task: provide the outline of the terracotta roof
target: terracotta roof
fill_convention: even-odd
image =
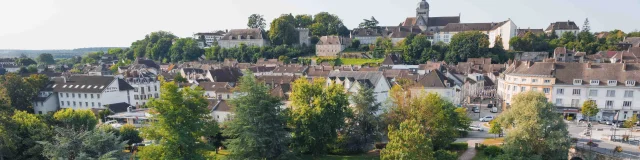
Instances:
[[[589,84],[591,80],[599,80],[601,85],[608,85],[608,80],[616,80],[618,85],[624,86],[627,80],[632,80],[640,83],[640,64],[609,63],[556,63],[556,84],[573,84],[573,79],[582,79],[584,84]]]
[[[492,58],[468,58],[467,61],[468,62],[475,64],[491,64]]]
[[[557,63],[541,62],[522,62],[518,61],[513,65],[509,66],[507,69],[504,73],[508,75],[525,76],[551,77],[553,76],[555,71],[556,66],[555,64]]]
[[[359,37],[379,37],[386,36],[386,34],[387,32],[381,29],[374,29],[360,28],[356,28],[351,31],[351,36],[352,38]]]
[[[249,39],[268,39],[264,36],[266,36],[261,29],[232,29],[220,40],[230,40]]]
[[[545,30],[545,31],[558,30],[579,30],[579,27],[574,23],[576,22],[570,21],[565,21],[563,22],[559,22],[551,23]]]
[[[260,66],[252,66],[254,67],[250,67],[247,69],[254,73],[268,72],[272,72],[276,67],[272,67]]]
[[[280,76],[266,75],[264,76],[260,76],[256,77],[259,82],[262,82],[266,84],[289,84],[294,82],[297,78],[296,76]]]

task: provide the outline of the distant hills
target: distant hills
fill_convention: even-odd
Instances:
[[[4,49],[0,49],[0,58],[3,58],[18,57],[23,54],[29,57],[34,58],[43,53],[49,53],[53,55],[55,59],[62,58],[68,58],[76,56],[81,56],[87,53],[91,52],[95,52],[102,51],[106,53],[110,48],[126,48],[124,47],[92,47],[88,48],[67,49],[53,50],[26,50]]]

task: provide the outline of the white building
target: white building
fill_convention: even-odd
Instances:
[[[222,31],[217,31],[215,32],[205,32],[195,33],[193,36],[193,38],[199,42],[199,47],[203,48],[212,46],[216,42],[217,42],[222,38],[225,36],[226,32]],[[203,40],[205,41],[200,41]]]
[[[223,48],[233,48],[239,46],[240,44],[244,44],[248,46],[256,46],[261,47],[270,45],[266,34],[260,29],[231,29],[223,38],[219,39],[218,45]]]
[[[232,83],[226,82],[201,82],[197,85],[200,87],[204,90],[204,96],[211,99],[228,100],[235,98],[236,94],[233,94],[232,90],[233,88]]]
[[[385,77],[382,72],[378,71],[368,71],[370,72],[362,71],[331,71],[328,76],[327,81],[327,85],[333,83],[340,84],[344,86],[346,92],[353,93],[357,93],[360,88],[367,87],[373,87],[374,96],[379,103],[385,104],[389,95],[389,91],[391,88],[390,84]]]
[[[517,36],[517,27],[510,18],[507,20],[502,22],[494,23],[450,23],[440,30],[434,34],[434,43],[440,41],[446,43],[450,43],[454,35],[461,32],[474,31],[478,31],[488,36],[490,44],[489,47],[493,47],[496,39],[496,37],[500,36],[505,50],[509,50],[510,48],[509,42],[512,38]]]
[[[61,108],[82,109],[105,109],[106,105],[118,103],[130,103],[130,98],[133,93],[134,88],[122,79],[119,79],[115,77],[97,76],[73,76],[67,77],[55,78],[53,84],[46,87],[39,95],[34,102],[34,113],[43,114],[50,112],[54,112]]]
[[[558,22],[552,23],[546,28],[544,32],[549,35],[550,35],[552,31],[555,31],[555,33],[558,37],[562,37],[562,36],[565,32],[569,32],[575,34],[573,35],[577,35],[580,31],[580,28],[577,26],[575,22],[571,21],[566,21],[564,22]]]
[[[124,78],[123,79],[133,87],[133,91],[129,101],[131,105],[136,106],[145,105],[152,98],[160,98],[160,82],[157,78],[157,75],[150,71],[144,68],[140,69],[130,69],[123,73]]]
[[[233,115],[231,108],[227,103],[229,103],[225,100],[212,99],[208,99],[209,103],[208,109],[211,111],[211,115],[213,119],[220,123],[231,120]]]
[[[426,74],[420,79],[417,82],[414,86],[409,88],[411,95],[417,95],[415,96],[430,94],[437,94],[443,99],[452,103],[456,105],[460,105],[461,99],[458,94],[461,94],[460,87],[454,84],[454,81],[445,76],[443,73],[438,70],[433,70]]]

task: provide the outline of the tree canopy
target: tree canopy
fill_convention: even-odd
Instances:
[[[248,17],[247,27],[248,26],[250,28],[258,28],[262,30],[266,27],[265,19],[264,19],[263,15],[257,14],[253,14]]]
[[[401,122],[398,127],[390,126],[388,135],[389,139],[389,143],[387,144],[386,148],[382,150],[379,157],[383,160],[411,159],[415,158],[420,157],[420,159],[434,159],[434,153],[432,145],[429,136],[424,136],[428,133],[418,120],[408,120]]]
[[[126,144],[126,143],[117,136],[114,133],[99,129],[93,130],[79,130],[63,128],[56,128],[55,130],[56,134],[51,142],[46,141],[44,142],[40,142],[44,147],[42,154],[48,159],[128,159],[129,155],[122,151]]]
[[[346,125],[340,132],[338,140],[331,151],[336,154],[346,154],[363,153],[367,151],[373,142],[379,139],[381,133],[379,129],[381,128],[380,123],[379,111],[382,103],[377,102],[372,87],[366,87],[358,90],[357,94],[352,95],[350,98],[354,105],[352,107],[352,115],[348,116]]]
[[[280,17],[273,20],[270,25],[269,38],[271,40],[271,44],[276,45],[281,45],[285,44],[288,45],[292,45],[298,43],[299,39],[298,31],[296,29],[297,22],[293,15],[289,14],[284,14],[280,16]]]
[[[327,12],[320,12],[313,17],[313,24],[310,25],[310,30],[312,35],[315,36],[319,37],[329,35],[333,35],[348,36],[350,32],[349,32],[348,28],[345,27],[342,21],[337,15],[331,14]]]
[[[502,127],[506,128],[506,136],[503,147],[506,154],[512,158],[535,157],[539,159],[565,159],[570,145],[570,138],[567,130],[567,126],[560,115],[554,112],[555,108],[547,99],[543,93],[530,91],[521,93],[516,95],[512,98],[512,103],[511,108],[500,115],[497,119]]]
[[[467,58],[474,58],[486,56],[488,52],[489,40],[487,35],[477,31],[471,31],[469,32],[464,32],[458,33],[453,36],[449,45],[450,49],[446,56],[447,62],[453,63],[467,60]]]
[[[44,54],[40,54],[36,59],[37,60],[39,64],[49,65],[51,64],[55,64],[55,61],[52,55],[48,53],[42,53]]]
[[[230,153],[228,157],[232,159],[285,159],[289,152],[287,144],[289,143],[288,132],[285,130],[287,117],[281,108],[280,98],[272,96],[268,87],[256,80],[252,73],[244,73],[239,82],[238,91],[244,94],[230,101],[233,108],[234,115],[232,120],[226,124],[227,128],[223,132],[225,136],[230,137],[225,143]]]
[[[363,22],[360,23],[358,27],[360,28],[373,29],[378,29],[379,25],[378,27],[379,22],[375,19],[376,18],[372,16],[370,19],[363,19]]]
[[[8,98],[8,102],[10,102],[10,106],[14,107],[19,110],[26,111],[30,113],[34,113],[33,107],[31,103],[34,97],[36,97],[41,89],[44,88],[49,81],[47,77],[43,75],[39,74],[35,74],[24,78],[21,76],[13,73],[9,73],[0,77],[0,88],[3,88],[5,91],[3,95],[0,95]]]
[[[311,84],[307,79],[301,78],[293,82],[292,92],[290,98],[292,102],[292,109],[290,115],[289,125],[292,129],[292,142],[291,146],[299,153],[311,153],[315,155],[327,154],[330,144],[334,143],[338,135],[336,131],[344,126],[346,117],[350,111],[347,107],[349,103],[343,87],[338,84],[331,84],[329,87],[325,86],[325,80],[321,78],[314,80]]]
[[[82,130],[93,130],[96,126],[98,124],[98,120],[95,116],[93,112],[91,110],[87,110],[66,108],[58,111],[53,115],[56,120],[60,123],[62,127],[71,129]]]
[[[163,82],[161,88],[161,95],[159,99],[152,99],[147,105],[153,114],[150,125],[142,129],[142,135],[145,139],[158,141],[157,145],[145,146],[145,149],[139,152],[140,159],[205,159],[205,149],[210,149],[210,145],[200,138],[209,134],[203,129],[208,123],[208,119],[211,119],[209,113],[207,100],[203,96],[203,91],[198,89],[192,89],[188,87],[180,89],[174,82]]]

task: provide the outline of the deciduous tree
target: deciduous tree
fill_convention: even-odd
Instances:
[[[454,63],[460,61],[465,61],[469,58],[474,58],[481,57],[486,55],[488,51],[489,39],[487,35],[477,31],[472,31],[470,32],[462,32],[454,35],[451,40],[450,45],[449,43],[450,51],[446,54],[450,54],[452,59],[448,59],[450,63]]]
[[[74,109],[66,108],[68,109],[63,109],[58,111],[54,114],[54,118],[62,125],[61,127],[79,130],[93,130],[96,126],[98,123],[98,121],[94,114],[91,110]]]
[[[380,156],[382,160],[414,159],[415,158],[430,160],[430,159],[434,159],[433,154],[434,156],[433,148],[429,136],[425,136],[427,132],[419,121],[415,120],[406,120],[400,123],[398,127],[394,126],[390,126],[388,135],[389,139],[389,143],[387,144],[386,148],[381,151]]]
[[[37,58],[38,63],[46,65],[55,64],[55,61],[52,55],[48,53],[42,53],[44,54],[40,54]]]
[[[43,150],[43,146],[37,143],[39,141],[48,141],[52,140],[53,135],[52,128],[41,119],[35,115],[28,113],[24,111],[17,111],[12,117],[13,122],[17,125],[17,130],[15,130],[16,136],[16,142],[15,146],[16,150],[12,151],[13,155],[9,155],[10,159],[44,159],[45,157],[41,154]]]
[[[204,159],[206,150],[210,149],[210,145],[200,138],[208,134],[204,129],[208,119],[210,119],[207,100],[203,96],[203,91],[198,89],[184,88],[180,89],[174,82],[163,82],[161,89],[161,94],[160,98],[151,100],[148,104],[150,111],[153,115],[150,126],[142,128],[142,137],[149,140],[154,140],[159,143],[150,146],[146,146],[144,150],[140,151],[139,155],[141,159]]]
[[[257,14],[253,14],[249,16],[247,26],[250,28],[258,28],[262,30],[266,27],[265,19],[264,19],[263,15]]]
[[[506,154],[513,158],[532,157],[538,157],[542,159],[565,159],[571,142],[567,128],[561,116],[554,112],[555,108],[552,104],[548,102],[546,96],[539,92],[524,92],[513,96],[511,108],[503,113],[498,119],[501,125],[506,128],[507,133],[503,147]]]
[[[126,143],[113,133],[98,129],[94,130],[79,130],[64,128],[55,128],[56,134],[51,142],[45,141],[38,142],[44,146],[42,154],[44,156],[48,159],[68,159],[72,160],[79,159],[77,160],[86,159],[128,159],[129,155],[123,152],[123,148],[125,147]]]
[[[280,16],[280,17],[273,20],[270,25],[269,38],[274,45],[292,45],[298,43],[299,38],[298,33],[296,29],[296,19],[290,14],[284,14]]]
[[[123,141],[127,141],[127,145],[131,145],[133,144],[142,142],[143,138],[139,135],[139,131],[131,124],[126,124],[122,126],[119,131],[118,134],[121,138]]]
[[[599,110],[596,103],[594,101],[590,100],[586,101],[585,101],[582,106],[581,112],[585,118],[586,119],[590,122],[591,117],[595,116],[598,112],[599,114]]]
[[[347,106],[349,103],[343,87],[338,84],[333,84],[326,86],[323,78],[314,80],[311,84],[307,79],[300,78],[294,82],[290,99],[292,102],[292,107],[289,125],[292,129],[292,139],[293,141],[291,145],[295,151],[302,153],[311,153],[315,155],[325,154],[328,150],[329,145],[335,141],[337,137],[337,130],[343,127],[345,123],[345,118],[349,112]]]
[[[360,89],[355,95],[351,96],[351,101],[355,104],[352,108],[352,115],[348,118],[346,126],[341,130],[338,142],[336,143],[332,152],[339,154],[349,154],[366,152],[372,145],[374,141],[378,139],[380,131],[380,120],[378,113],[381,103],[377,102],[372,87],[366,87]]]

